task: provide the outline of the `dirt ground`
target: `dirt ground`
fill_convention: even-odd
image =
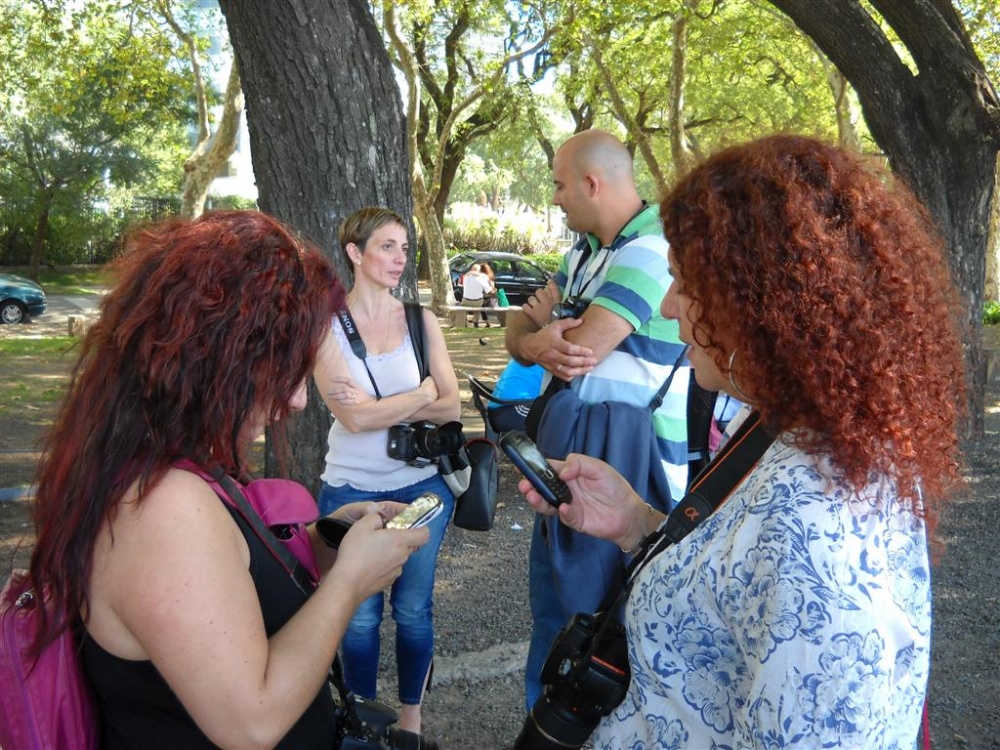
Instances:
[[[435,597],[437,655],[434,684],[425,701],[424,730],[444,748],[509,748],[524,720],[522,670],[530,623],[527,600],[527,553],[533,514],[516,491],[516,475],[509,462],[502,462],[501,502],[493,530],[486,533],[451,529],[442,548]],[[1000,578],[993,568],[1000,555],[1000,379],[995,378],[987,395],[987,437],[966,446],[969,492],[952,500],[938,531],[947,548],[934,571],[934,635],[929,707],[932,747],[936,750],[987,750],[1000,748]],[[0,426],[0,488],[29,484],[37,456],[33,449],[43,426],[51,416],[51,407],[22,404]],[[0,579],[4,579],[11,565],[25,565],[32,540],[27,501],[0,499]],[[492,329],[477,334],[482,341],[454,356],[461,384],[467,372],[493,380],[505,361],[502,330]],[[31,356],[0,361],[0,386],[14,378],[64,378],[73,357],[43,371]],[[385,625],[381,679],[383,698],[393,704],[392,622]],[[46,331],[38,322],[24,326],[0,326],[0,336],[40,335]],[[482,427],[466,389],[463,419],[467,425]],[[61,320],[52,333],[63,335],[66,325]]]

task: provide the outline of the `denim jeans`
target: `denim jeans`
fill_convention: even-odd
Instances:
[[[543,666],[556,637],[568,620],[558,601],[553,568],[547,542],[543,532],[545,525],[541,516],[536,513],[529,554],[529,602],[533,620],[525,673],[525,687],[526,707],[529,712],[542,692],[540,677]]]
[[[419,706],[433,654],[434,635],[433,630],[432,597],[437,556],[446,530],[454,511],[454,498],[441,476],[436,474],[430,478],[404,488],[382,492],[360,490],[347,485],[332,487],[324,483],[319,496],[320,516],[328,515],[341,506],[352,502],[390,500],[409,503],[421,494],[429,491],[439,495],[444,504],[444,510],[430,525],[430,540],[410,556],[391,588],[390,601],[396,626],[396,654],[399,684],[398,698],[402,704]],[[380,650],[380,631],[384,610],[384,594],[380,592],[362,602],[349,624],[341,645],[346,685],[351,691],[362,698],[375,699]]]

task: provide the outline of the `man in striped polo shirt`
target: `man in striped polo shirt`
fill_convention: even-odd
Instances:
[[[563,209],[568,227],[582,236],[564,258],[553,284],[528,300],[521,313],[509,320],[506,336],[508,350],[520,363],[539,363],[554,377],[567,381],[580,400],[588,404],[615,401],[645,408],[668,376],[683,349],[677,322],[664,319],[658,310],[672,279],[668,269],[668,245],[663,236],[656,206],[644,203],[635,187],[631,154],[613,134],[591,129],[571,137],[558,150],[553,161],[554,203]],[[600,600],[609,582],[595,582],[577,604],[556,579],[566,560],[553,567],[541,522],[536,518],[531,554],[529,587],[534,624],[526,674],[526,699],[530,709],[541,690],[539,675],[548,649],[561,626],[581,607]],[[684,360],[653,420],[659,452],[674,503],[683,495],[687,479],[688,457],[686,423],[687,387],[691,375]],[[561,302],[564,310],[577,300],[587,307],[579,317],[553,320],[552,309]],[[647,449],[641,435],[635,436],[637,450]]]

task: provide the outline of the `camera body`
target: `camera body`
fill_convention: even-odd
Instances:
[[[550,651],[542,670],[541,679],[546,688],[533,707],[514,745],[514,750],[531,750],[581,747],[587,740],[600,720],[620,704],[626,693],[630,680],[626,633],[622,624],[607,613],[589,614],[577,613],[561,631]]]
[[[551,321],[555,321],[570,318],[577,318],[581,317],[588,307],[591,302],[578,297],[572,296],[564,300],[553,305],[550,315]]]
[[[454,453],[464,444],[463,425],[458,421],[452,421],[438,426],[428,420],[409,423],[402,423],[391,426],[388,431],[387,452],[390,457],[418,467],[426,466],[434,461],[437,457]]]
[[[378,750],[437,750],[437,743],[426,739],[420,735],[392,726],[397,720],[397,715],[391,708],[377,701],[371,701],[351,696],[352,710],[338,709],[338,720],[342,731],[337,750],[363,750],[367,748]]]

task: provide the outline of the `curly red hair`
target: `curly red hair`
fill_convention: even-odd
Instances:
[[[241,474],[246,470],[246,444],[241,432],[251,413],[262,409],[273,423],[288,415],[290,401],[311,370],[334,313],[342,307],[345,295],[327,259],[270,216],[256,211],[210,212],[193,221],[176,219],[138,229],[125,239],[123,255],[109,269],[119,280],[101,303],[101,315],[88,332],[61,411],[49,435],[39,469],[34,510],[37,539],[31,562],[32,580],[48,585],[59,610],[76,614],[85,600],[93,547],[102,524],[113,516],[127,489],[139,480],[139,501],[180,457]],[[54,637],[60,626],[51,622],[39,645]],[[279,454],[286,448],[279,422],[277,431]]]
[[[875,473],[893,477],[900,499],[917,514],[932,521],[934,506],[960,481],[957,430],[965,383],[956,301],[941,242],[925,210],[904,186],[875,164],[835,147],[802,136],[776,135],[722,151],[693,170],[663,197],[660,210],[665,234],[684,285],[683,293],[699,304],[703,314],[693,327],[698,341],[707,346],[724,374],[733,348],[722,346],[721,339],[739,344],[734,373],[738,385],[753,394],[754,404],[774,430],[808,427],[795,435],[801,448],[828,452],[836,470],[856,489],[866,485]]]

